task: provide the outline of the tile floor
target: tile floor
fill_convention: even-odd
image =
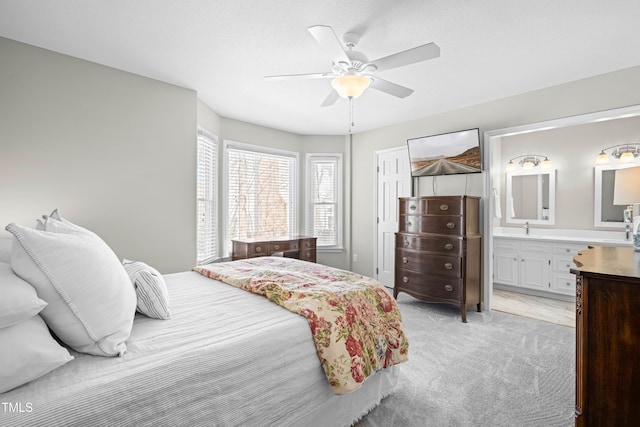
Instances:
[[[575,328],[575,302],[569,302],[517,293],[498,289],[493,289],[492,308],[494,310],[545,321]]]

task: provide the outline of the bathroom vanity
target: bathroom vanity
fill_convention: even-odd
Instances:
[[[575,275],[569,271],[574,267],[573,258],[582,250],[594,245],[607,246],[631,246],[631,241],[625,241],[621,232],[592,232],[584,230],[567,230],[535,228],[531,229],[503,227],[494,229],[493,238],[493,283],[501,288],[569,300],[575,296]]]

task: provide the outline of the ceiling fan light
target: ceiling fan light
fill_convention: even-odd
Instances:
[[[337,91],[340,96],[344,98],[358,98],[370,85],[372,81],[368,78],[363,76],[352,74],[348,74],[334,78],[331,83],[333,88]]]

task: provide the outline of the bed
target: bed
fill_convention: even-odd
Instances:
[[[126,351],[122,357],[101,357],[68,349],[72,360],[36,379],[0,395],[0,425],[23,426],[97,426],[101,425],[170,426],[265,426],[269,425],[288,426],[349,426],[372,409],[397,386],[400,368],[398,364],[371,373],[357,390],[338,395],[332,389],[322,368],[307,320],[263,297],[213,279],[195,271],[187,271],[163,276],[171,306],[171,318],[163,321],[136,312],[130,334],[126,342]]]

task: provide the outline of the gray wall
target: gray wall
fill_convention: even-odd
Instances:
[[[36,218],[58,207],[63,216],[96,232],[111,246],[119,257],[148,262],[165,272],[184,270],[193,266],[195,258],[195,149],[197,96],[196,92],[16,42],[0,38],[0,198],[0,237],[9,237],[3,226],[12,222],[34,227]]]
[[[634,89],[640,86],[640,66],[624,70],[535,91],[425,118],[354,135],[352,151],[352,204],[352,253],[358,255],[358,262],[352,262],[353,271],[363,274],[372,275],[375,269],[374,256],[375,208],[374,199],[374,152],[381,149],[406,145],[406,139],[458,130],[479,127],[482,132],[593,112],[640,104],[640,92]],[[467,187],[467,194],[484,196],[483,175],[495,171],[491,169],[481,174],[475,174],[465,178],[454,176],[436,178],[438,194],[462,194]],[[431,178],[421,178],[419,195],[431,195]],[[572,151],[581,147],[581,140],[571,140],[565,147]],[[575,177],[579,179],[592,179],[592,172],[588,175]],[[593,158],[590,151],[586,156],[591,162]]]
[[[374,152],[378,150],[406,145],[406,139],[479,126],[481,132],[626,106],[640,104],[640,92],[631,89],[640,87],[640,67],[620,71],[358,134],[351,136],[301,136],[220,117],[196,98],[196,92],[1,38],[0,39],[0,226],[12,222],[33,226],[36,217],[57,207],[68,218],[97,232],[111,245],[119,256],[148,262],[165,273],[190,269],[195,261],[195,153],[196,127],[200,125],[220,138],[290,150],[300,152],[302,178],[305,152],[344,152],[345,172],[345,220],[346,252],[339,254],[320,254],[319,261],[369,275],[374,271],[375,196]],[[500,172],[497,165],[480,175],[439,177],[435,181],[438,194],[456,194],[485,195],[483,174]],[[417,194],[432,195],[432,178],[420,178]],[[580,140],[567,140],[567,150],[582,146]],[[558,175],[559,186],[573,182]],[[595,155],[590,150],[584,156],[590,163]],[[358,255],[358,262],[351,262],[353,253]],[[0,237],[9,237],[3,229]],[[591,180],[591,175],[578,178]]]
[[[506,212],[505,197],[506,193],[505,170],[508,159],[530,153],[547,155],[556,169],[556,223],[544,228],[600,230],[605,227],[594,227],[594,173],[595,159],[602,149],[618,144],[640,142],[640,117],[628,117],[614,120],[585,124],[502,137],[500,143],[501,162],[494,166],[500,170],[500,184],[502,199],[502,212]],[[513,226],[513,224],[507,224],[503,215],[500,226]],[[618,163],[612,157],[611,164]]]

